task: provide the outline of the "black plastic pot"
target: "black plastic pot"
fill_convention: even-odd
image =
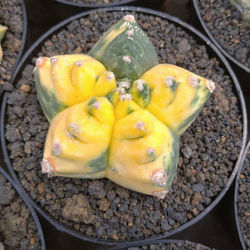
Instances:
[[[136,5],[138,6],[142,4],[146,4],[155,5],[162,1],[163,0],[154,0],[156,1],[148,0],[121,0],[117,2],[113,2],[106,4],[94,4],[76,3],[72,2],[68,0],[53,0],[55,1],[66,5],[71,6],[79,7],[87,9],[102,8],[119,6],[124,5]]]
[[[146,243],[148,244],[137,244],[139,243],[133,244],[127,244],[121,245],[117,247],[112,248],[109,250],[125,250],[129,248],[133,248],[146,246],[148,247],[151,245],[157,245],[162,244],[166,245],[173,244],[184,244],[184,243],[188,245],[193,248],[193,249],[198,249],[198,248],[196,248],[197,244],[201,247],[203,248],[199,248],[205,250],[211,249],[210,248],[206,246],[199,243],[191,242],[192,241],[182,240],[174,240],[174,239],[169,240],[163,239],[165,240],[151,240],[153,241]],[[149,247],[148,249],[150,249]]]
[[[239,214],[238,207],[238,203],[239,181],[240,175],[244,166],[244,163],[247,156],[248,151],[250,148],[250,141],[249,141],[246,147],[243,157],[242,156],[241,166],[238,172],[235,186],[234,201],[234,206],[235,216],[236,224],[238,232],[239,237],[241,242],[242,247],[244,250],[246,249],[245,240],[244,242],[242,231],[238,214]]]
[[[145,244],[149,243],[153,240],[159,239],[173,235],[189,227],[200,220],[210,212],[219,202],[226,193],[235,177],[240,164],[240,161],[242,157],[247,137],[247,120],[245,103],[243,95],[237,79],[228,62],[221,53],[207,38],[194,28],[177,18],[164,13],[143,8],[129,7],[117,7],[113,8],[102,9],[102,11],[134,11],[148,14],[161,17],[183,28],[197,38],[200,42],[206,46],[210,54],[217,57],[226,70],[228,75],[230,75],[234,83],[234,90],[240,101],[243,124],[243,132],[242,145],[238,160],[237,161],[229,179],[226,185],[214,201],[200,214],[195,218],[178,228],[164,234],[150,237],[144,240],[130,241],[132,243]],[[34,55],[40,44],[52,34],[62,28],[69,23],[79,18],[89,15],[92,11],[87,11],[89,12],[82,13],[69,18],[53,27],[34,43],[21,60],[14,74],[15,80],[18,80],[27,61]],[[97,243],[105,245],[112,245],[122,243],[119,241],[103,240],[83,235],[57,222],[46,213],[30,198],[30,201],[39,213],[43,216],[60,231],[66,232],[73,236],[89,242]],[[3,99],[1,111],[1,139],[4,156],[4,160],[12,176],[17,183],[19,181],[14,171],[9,158],[6,146],[4,126],[5,113],[7,98],[7,93]]]
[[[21,197],[23,201],[28,208],[33,219],[35,223],[37,231],[38,231],[40,237],[41,249],[42,250],[46,250],[44,237],[43,233],[42,228],[40,224],[39,220],[35,211],[31,204],[30,205],[29,198],[26,194],[24,190],[19,184],[14,182],[8,174],[0,167],[0,174],[2,174],[11,184],[15,190]]]
[[[239,67],[246,71],[248,73],[250,73],[250,68],[244,65],[227,52],[218,42],[213,35],[207,26],[203,19],[201,15],[199,6],[198,1],[199,0],[193,0],[193,4],[200,22],[201,23],[203,28],[207,34],[210,39],[224,55],[228,58]]]

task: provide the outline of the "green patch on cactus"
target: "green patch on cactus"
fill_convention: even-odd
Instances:
[[[136,80],[138,81],[134,81],[130,90],[130,94],[131,93],[133,97],[135,102],[140,106],[143,108],[145,108],[149,105],[151,98],[151,89],[147,83],[143,81],[142,82],[138,82],[141,80]]]
[[[151,159],[145,163],[147,163],[155,161],[157,158],[156,154],[153,152],[149,154],[148,153],[148,157]]]
[[[178,136],[173,132],[171,131],[173,139],[172,147],[172,151],[170,153],[170,157],[168,158],[165,156],[163,156],[163,165],[165,169],[167,177],[166,188],[167,189],[169,189],[170,188],[174,178],[176,174],[179,157],[179,136]]]
[[[135,140],[143,138],[145,136],[139,136],[137,137],[131,138],[127,138],[121,139],[121,141],[130,140]]]
[[[175,133],[179,135],[183,133],[191,124],[196,118],[199,114],[205,104],[206,101],[209,97],[211,93],[210,92],[206,87],[199,85],[197,88],[196,93],[193,99],[190,104],[190,109],[192,109],[192,114],[180,124],[179,125],[175,130]]]
[[[0,42],[1,42],[8,28],[6,26],[0,25]]]
[[[105,65],[108,69],[114,73],[117,79],[120,79],[126,77],[126,76],[133,80],[137,79],[138,78],[142,75],[143,71],[143,70],[140,63],[134,58],[129,56],[124,56],[120,55],[122,56],[117,56],[115,57],[111,60],[107,60]]]
[[[43,87],[43,86],[40,81],[39,75],[37,69],[33,72],[34,76],[37,92],[38,99],[42,108],[43,112],[48,120],[51,121],[56,114],[68,107],[67,106],[59,101],[58,100],[53,92]]]
[[[128,105],[128,109],[127,114],[130,114],[134,112],[135,110],[129,106]]]
[[[92,175],[94,173],[96,173],[101,172],[106,170],[106,167],[108,159],[108,149],[102,153],[101,154],[98,158],[94,159],[88,163],[88,166],[93,169]]]
[[[149,105],[151,97],[150,94],[151,94],[151,90],[147,83],[145,83],[147,82],[143,83],[143,89],[142,91],[138,91],[137,94],[138,98],[142,100],[142,103],[140,104],[143,104],[142,107],[145,108]]]
[[[114,90],[107,95],[106,94],[106,98],[110,101],[109,102],[113,104],[114,98],[116,91],[117,90]]]
[[[111,71],[115,74],[117,79],[125,77],[134,80],[140,77],[140,75],[150,68],[154,66],[159,63],[157,55],[155,49],[150,41],[146,35],[136,22],[132,16],[126,16],[116,24],[110,28],[92,49],[90,50],[89,55],[95,58],[101,62]]]
[[[170,86],[170,89],[173,91],[171,92],[176,92],[176,90],[179,84],[180,83],[175,80],[173,80],[173,84],[174,85]]]
[[[97,98],[96,97],[92,97],[88,103],[87,110],[88,114],[92,116],[93,115],[93,111],[95,108],[93,104],[97,101]]]

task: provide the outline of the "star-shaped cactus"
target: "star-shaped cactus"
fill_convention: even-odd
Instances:
[[[156,52],[151,42],[136,22],[134,16],[128,15],[108,30],[95,46],[91,50],[88,55],[63,55],[50,58],[43,57],[38,59],[34,73],[39,100],[46,117],[51,121],[45,145],[44,156],[42,163],[42,172],[54,176],[62,176],[80,178],[101,178],[105,177],[129,189],[133,190],[160,198],[164,198],[170,188],[176,173],[179,154],[179,137],[195,119],[216,86],[213,82],[174,65],[166,64],[159,64]]]

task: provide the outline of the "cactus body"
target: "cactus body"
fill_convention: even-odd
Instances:
[[[194,120],[215,87],[214,83],[179,67],[167,64],[158,64],[157,56],[150,41],[136,23],[133,16],[125,16],[118,24],[114,25],[94,47],[89,53],[92,57],[84,55],[72,55],[58,56],[51,58],[39,58],[34,73],[39,100],[45,114],[51,122],[45,145],[44,156],[42,164],[42,171],[51,175],[84,178],[99,178],[106,177],[127,188],[163,199],[170,188],[176,173],[179,151],[179,135],[183,133]]]
[[[3,54],[1,44],[2,39],[3,39],[6,32],[8,28],[5,26],[0,25],[0,64],[3,56]]]
[[[250,21],[250,0],[230,0],[231,3],[236,6],[238,10],[242,12],[242,18],[248,21],[249,23]]]
[[[100,96],[107,94],[116,88],[116,81],[111,72],[106,72],[106,68],[101,63],[90,57],[85,55],[65,55],[61,56],[56,56],[52,58],[43,57],[37,60],[37,65],[34,71],[34,74],[39,101],[45,114],[49,121],[58,113],[66,108],[78,103],[80,103],[95,95]]]
[[[136,22],[134,17],[130,15],[127,15],[119,22],[110,28],[92,49],[90,50],[89,55],[95,58],[104,64],[109,70],[113,71],[117,79],[120,79],[126,77],[132,80],[135,80],[139,78],[141,74],[150,68],[158,64],[158,58],[155,50],[152,44],[146,35],[140,27]]]
[[[42,162],[43,172],[51,175],[84,178],[100,178],[105,176],[105,174],[107,163],[108,152],[114,120],[114,115],[113,108],[109,101],[103,97],[98,98],[94,98],[66,109],[58,114],[56,116],[52,121],[50,127],[47,137],[45,147],[43,163]]]
[[[197,116],[213,90],[214,86],[209,89],[209,83],[213,84],[213,83],[186,70],[174,65],[166,64],[159,64],[143,74],[141,79],[148,83],[150,90],[150,101],[146,108],[148,110],[170,128],[178,135],[182,134],[187,129]]]
[[[113,129],[112,139],[110,148],[109,165],[107,172],[107,177],[113,181],[123,186],[137,191],[143,193],[159,197],[160,195],[165,196],[170,187],[176,172],[176,170],[178,159],[178,137],[168,128],[150,113],[138,107],[132,113],[118,117]],[[136,107],[136,104],[131,101],[125,101],[124,106],[132,106]],[[115,107],[119,109],[119,104]]]

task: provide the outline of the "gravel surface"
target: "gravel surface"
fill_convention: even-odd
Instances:
[[[199,243],[196,243],[188,241],[180,241],[180,242],[164,244],[158,244],[156,245],[154,244],[146,246],[138,247],[131,247],[126,250],[215,250],[215,248],[211,248],[203,245]]]
[[[11,183],[8,182],[4,176],[0,174],[0,250],[4,249],[5,250],[36,250],[41,249],[40,244],[40,239],[34,222],[29,210],[24,203],[21,197],[16,192],[12,187]]]
[[[105,4],[113,3],[117,2],[118,3],[122,0],[67,0],[67,2],[69,2],[81,4]]]
[[[245,242],[247,249],[250,249],[250,230],[249,232],[250,226],[250,148],[248,148],[248,153],[245,160],[243,167],[241,170],[240,178],[239,179],[238,200],[238,214],[240,222],[242,233],[243,238]]]
[[[21,44],[23,29],[22,11],[21,4],[21,0],[0,0],[0,24],[4,25],[8,27],[8,29],[2,42],[3,58],[0,67],[0,93],[3,89],[10,92],[13,88],[13,87],[9,82],[11,78],[12,69],[16,61]]]
[[[162,200],[125,189],[106,179],[92,180],[74,179],[58,177],[49,178],[41,173],[40,163],[42,159],[44,143],[49,125],[42,111],[37,99],[32,73],[37,56],[52,56],[57,54],[78,53],[87,53],[105,31],[125,14],[120,12],[106,13],[100,12],[99,16],[95,13],[71,23],[63,30],[54,35],[42,45],[38,54],[26,65],[21,78],[16,85],[17,89],[9,95],[7,103],[7,114],[5,126],[8,151],[12,164],[21,183],[35,201],[51,216],[56,220],[89,236],[93,236],[103,239],[123,240],[130,239],[137,239],[154,235],[158,235],[184,224],[198,215],[209,205],[225,186],[229,178],[240,151],[242,135],[242,123],[237,99],[232,90],[232,82],[230,77],[226,75],[216,59],[208,56],[205,46],[199,44],[181,28],[160,18],[143,14],[135,15],[142,27],[148,34],[155,46],[162,62],[176,64],[203,76],[210,78],[219,84],[197,119],[181,138],[179,165],[177,175],[170,191],[166,198]]]
[[[199,6],[201,11],[201,15],[211,33],[222,47],[232,56],[244,65],[250,68],[250,23],[241,19],[241,13],[237,10],[235,6],[231,5],[229,0],[222,0],[218,1],[212,0],[198,0]]]

